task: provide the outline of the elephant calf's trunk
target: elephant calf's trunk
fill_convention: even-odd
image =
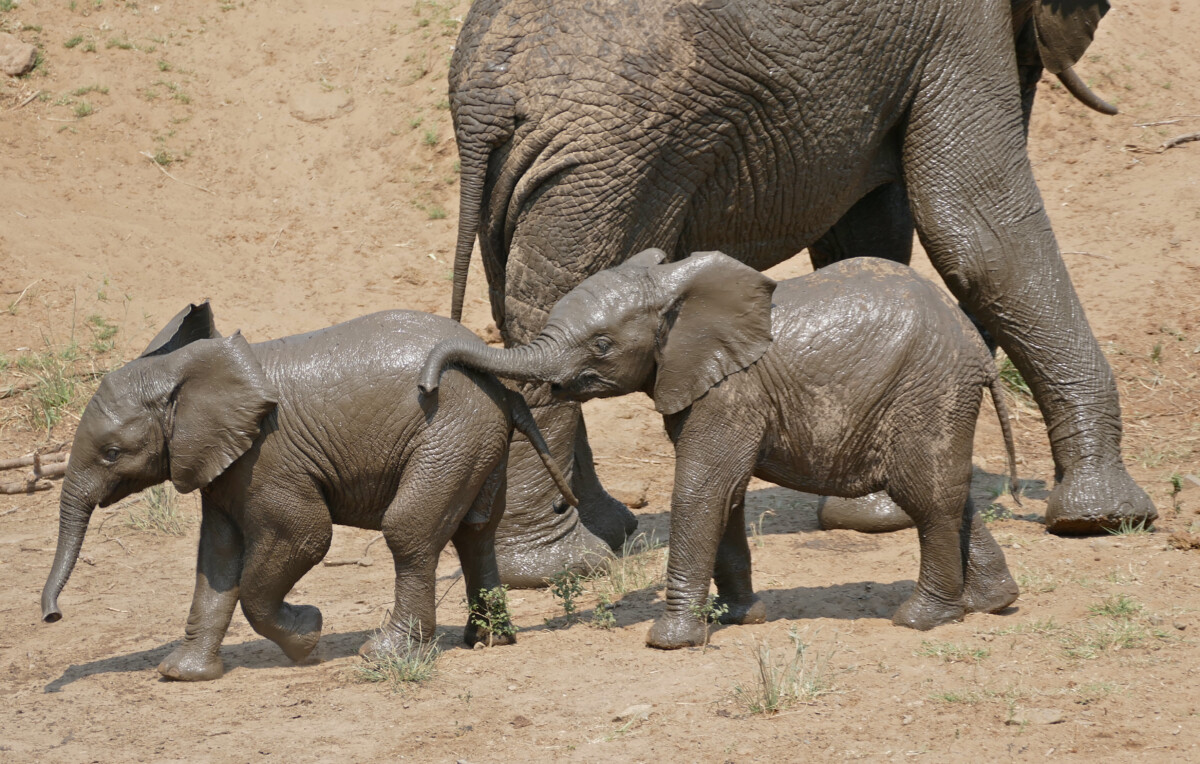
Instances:
[[[60,509],[60,525],[55,557],[41,595],[42,617],[44,622],[53,623],[62,619],[62,613],[57,604],[57,598],[64,587],[77,561],[84,539],[92,508],[91,504],[73,499],[69,486],[64,485],[64,495]]]

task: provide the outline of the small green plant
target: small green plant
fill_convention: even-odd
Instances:
[[[81,97],[90,93],[97,92],[105,95],[109,93],[109,88],[106,86],[96,85],[95,84],[77,88],[70,92],[72,96]]]
[[[17,3],[13,0],[0,0],[0,12],[8,12],[13,10],[17,7]]]
[[[119,38],[113,37],[108,40],[105,47],[110,49],[115,48],[123,50],[129,50],[134,48],[134,44],[124,38]]]
[[[160,148],[152,157],[154,162],[159,165],[165,167],[171,165],[176,159],[164,148]]]
[[[437,131],[433,129],[428,129],[424,131],[422,138],[422,143],[427,146],[433,146],[437,145],[439,138]]]
[[[1089,615],[1123,619],[1129,619],[1144,611],[1142,606],[1126,594],[1118,594],[1104,600],[1103,602],[1089,606],[1088,611]]]
[[[945,691],[931,694],[931,698],[947,704],[964,704],[973,705],[981,702],[982,698],[978,693],[957,691]]]
[[[999,629],[993,630],[985,633],[997,636],[1008,635],[1049,634],[1060,630],[1062,627],[1056,623],[1052,617],[1042,620],[1037,620]]]
[[[407,629],[402,641],[393,637],[389,638],[389,648],[365,657],[363,663],[355,668],[355,674],[360,681],[378,683],[386,682],[394,692],[400,692],[409,687],[430,680],[436,673],[438,660],[441,654],[437,639],[430,642],[422,642],[412,635],[412,629]]]
[[[81,119],[91,115],[95,112],[94,107],[86,101],[80,101],[75,106],[73,111],[76,117]]]
[[[1152,362],[1156,364],[1161,362],[1163,347],[1163,342],[1156,342],[1152,347],[1149,357]]]
[[[560,600],[567,622],[570,623],[574,621],[576,608],[576,599],[584,594],[584,590],[580,574],[569,569],[565,569],[548,580],[550,591],[554,598]]]
[[[754,656],[756,671],[753,681],[747,686],[735,685],[734,697],[749,713],[764,714],[775,714],[796,703],[809,703],[819,697],[832,691],[829,663],[834,651],[815,653],[802,639],[795,627],[788,632],[790,648],[775,652],[766,641],[757,644]]]
[[[427,213],[429,220],[438,220],[445,219],[448,214],[446,210],[440,206],[434,206],[428,209]]]
[[[968,648],[957,644],[946,642],[936,642],[922,641],[921,645],[913,654],[918,657],[936,657],[947,663],[977,663],[986,658],[990,655],[990,651],[984,648]]]
[[[73,49],[84,41],[83,35],[77,35],[70,38],[64,42],[64,47],[68,49]]]
[[[508,637],[516,634],[516,628],[512,621],[512,617],[507,600],[507,586],[504,585],[490,589],[481,589],[469,620],[477,627],[487,633],[488,645],[491,648],[496,637]]]
[[[161,59],[157,61],[157,67],[159,71],[164,72],[168,72],[172,70],[171,64],[165,60]]]
[[[1123,518],[1116,528],[1105,528],[1110,535],[1123,536],[1129,536],[1148,535],[1154,532],[1152,524],[1144,518],[1134,522],[1132,518]]]
[[[688,606],[689,613],[695,618],[701,621],[704,627],[704,635],[702,645],[702,652],[706,650],[711,633],[711,627],[713,623],[718,622],[721,617],[728,613],[728,605],[722,603],[715,596],[708,596],[702,605],[694,603]]]
[[[409,120],[408,125],[410,129],[416,129],[420,127],[423,122],[423,116],[418,116]]]
[[[84,52],[91,53],[96,53],[97,49],[95,40],[89,39],[84,46]]]
[[[172,536],[185,536],[188,519],[181,510],[177,492],[165,483],[152,487],[143,492],[142,500],[129,508],[128,525],[138,530],[159,533]]]
[[[592,626],[605,630],[611,630],[618,626],[614,612],[615,607],[608,596],[601,593],[598,597],[598,602],[593,611],[591,622]]]
[[[1003,385],[1017,401],[1024,403],[1029,403],[1033,401],[1033,397],[1031,389],[1021,373],[1008,356],[1004,355],[999,363],[998,374]]]
[[[91,348],[96,354],[103,354],[115,348],[115,337],[119,331],[119,327],[97,314],[92,314],[86,321],[93,334],[93,342]]]
[[[979,516],[984,522],[989,524],[998,520],[1013,519],[1013,513],[1004,506],[997,503],[992,503],[979,512]]]
[[[1178,496],[1183,492],[1183,476],[1178,472],[1173,472],[1169,478],[1172,489],[1171,497],[1174,511],[1178,512],[1179,508]]]

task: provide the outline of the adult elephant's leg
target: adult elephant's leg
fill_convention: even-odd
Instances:
[[[241,533],[226,514],[204,502],[197,559],[196,584],[183,642],[160,663],[157,670],[167,678],[186,681],[210,680],[222,676],[224,668],[218,652],[238,601],[243,549]]]
[[[904,151],[904,165],[913,215],[926,251],[952,291],[993,335],[1028,381],[1045,419],[1056,466],[1056,486],[1049,499],[1046,520],[1049,530],[1060,533],[1096,532],[1126,521],[1152,521],[1157,514],[1147,495],[1129,477],[1122,460],[1120,407],[1113,374],[1095,339],[1061,257],[1026,155],[1019,88],[1010,48],[963,41],[953,65],[966,68],[940,76],[921,90],[912,105]]]
[[[910,263],[912,251],[913,224],[904,183],[897,181],[876,188],[861,199],[820,239],[808,248],[815,269],[852,257],[865,256],[881,257],[904,264]],[[914,522],[886,493],[880,492],[862,497],[821,497],[818,504],[818,521],[822,529],[846,529],[872,533],[889,532],[912,527]]]

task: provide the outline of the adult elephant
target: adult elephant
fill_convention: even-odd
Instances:
[[[1120,409],[1115,384],[1066,272],[1026,155],[1025,132],[1034,87],[1044,65],[1093,108],[1107,108],[1071,71],[1108,7],[1106,0],[915,0],[899,3],[870,0],[765,0],[685,2],[673,0],[477,0],[466,17],[450,69],[450,95],[462,169],[453,315],[460,316],[470,252],[478,235],[495,320],[507,345],[529,343],[541,329],[551,306],[583,279],[648,247],[662,247],[673,260],[698,250],[721,250],[758,269],[769,268],[808,246],[816,266],[860,254],[908,261],[913,228],[951,291],[1023,372],[1045,417],[1057,470],[1046,522],[1055,533],[1088,532],[1157,516],[1149,497],[1131,480],[1122,462]],[[574,481],[580,513],[552,511],[557,495],[531,449],[513,444],[507,516],[497,539],[503,578],[525,585],[586,559],[601,539],[615,547],[635,525],[632,515],[604,492],[595,476],[578,406],[552,400],[544,387],[526,392],[536,417],[561,463],[574,448]]]

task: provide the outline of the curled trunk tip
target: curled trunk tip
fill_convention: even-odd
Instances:
[[[1111,116],[1119,113],[1117,108],[1093,92],[1072,68],[1068,68],[1056,74],[1056,76],[1071,95],[1088,107],[1100,113]]]

